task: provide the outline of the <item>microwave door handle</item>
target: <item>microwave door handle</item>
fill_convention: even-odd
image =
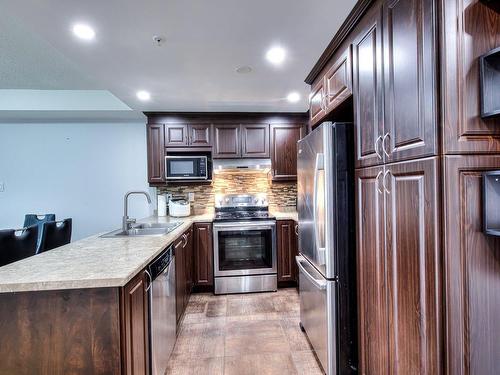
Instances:
[[[313,213],[314,235],[316,245],[316,249],[321,253],[324,248],[320,248],[320,239],[318,227],[318,222],[317,218],[318,214],[317,206],[318,202],[318,172],[324,169],[324,154],[319,152],[316,156],[315,165],[313,189],[314,187],[313,195],[314,193],[313,202]],[[325,189],[322,190],[325,192]]]
[[[317,279],[307,271],[303,265],[304,262],[308,262],[301,256],[296,256],[296,262],[298,266],[300,271],[304,276],[308,278],[311,283],[318,289],[321,290],[325,290],[327,286],[327,282],[323,278],[319,279]]]

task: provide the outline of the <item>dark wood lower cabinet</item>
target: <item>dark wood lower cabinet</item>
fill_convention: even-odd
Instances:
[[[441,374],[443,368],[441,342],[442,338],[441,307],[442,303],[441,282],[440,202],[438,185],[439,177],[438,157],[357,170],[356,175],[358,289],[360,358],[361,374]]]
[[[384,166],[360,169],[355,172],[356,194],[355,202],[356,206],[357,252],[358,302],[359,360],[360,374],[367,374],[380,375],[388,373],[388,346],[387,329],[388,325],[386,276],[385,235],[385,216],[384,193],[381,180],[384,173]]]
[[[193,240],[193,230],[191,227],[181,235],[174,243],[176,278],[176,315],[177,323],[179,323],[182,317],[189,300],[190,295],[194,284],[194,277],[193,273],[194,267]]]
[[[134,351],[141,346],[144,323],[138,321],[144,302],[141,282],[136,279],[124,288],[107,288],[43,291],[0,294],[0,374],[39,375],[66,374],[84,375],[89,374],[131,374],[134,368],[140,370],[134,374],[147,374],[142,367],[145,354]],[[129,347],[131,338],[136,339],[134,349]],[[129,354],[134,352],[137,356],[133,363]],[[125,322],[129,318],[135,322]],[[128,330],[134,328],[133,333]]]
[[[386,165],[384,188],[386,199],[386,279],[388,311],[389,349],[389,374],[442,374],[441,341],[442,337],[441,308],[442,301],[441,284],[442,266],[441,268],[440,213],[438,158],[431,158]]]
[[[194,223],[194,266],[194,282],[196,286],[212,287],[214,285],[213,274],[213,254],[212,223]]]
[[[446,366],[448,375],[477,375],[498,374],[500,367],[500,322],[500,237],[485,235],[483,231],[483,209],[482,172],[500,169],[500,155],[477,155],[475,156],[445,156],[444,161],[444,189],[445,213],[444,218],[445,238],[444,257],[445,261],[446,321]]]
[[[146,290],[148,281],[145,272],[141,272],[122,289],[122,332],[124,343],[123,348],[125,368],[125,374],[129,375],[140,374],[149,374],[149,318],[148,295]]]
[[[277,255],[278,277],[278,282],[296,282],[298,273],[295,258],[297,254],[298,241],[296,231],[296,223],[292,220],[278,220],[276,225],[277,231]]]

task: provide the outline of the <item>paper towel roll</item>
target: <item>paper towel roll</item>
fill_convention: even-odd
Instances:
[[[167,214],[167,207],[166,196],[164,195],[158,195],[157,202],[157,208],[158,216],[166,216]]]

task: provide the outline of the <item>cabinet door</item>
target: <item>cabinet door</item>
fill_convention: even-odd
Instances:
[[[181,236],[174,245],[175,258],[176,274],[176,318],[178,323],[184,311],[185,296],[186,292],[185,271],[185,266],[184,245],[185,241],[183,237]]]
[[[212,145],[211,134],[211,124],[190,124],[189,127],[189,145],[195,147],[199,147],[210,146]]]
[[[278,181],[293,181],[297,179],[297,143],[305,134],[305,126],[301,124],[291,125],[271,124],[271,150],[272,170],[273,180]]]
[[[149,322],[148,295],[146,289],[148,282],[145,272],[142,272],[129,282],[122,290],[122,305],[123,317],[122,324],[124,335],[124,352],[125,373],[129,375],[142,374],[149,374]]]
[[[436,105],[437,89],[436,67],[437,55],[435,37],[435,19],[436,9],[434,0],[389,0],[384,3],[383,12],[384,38],[384,73],[385,101],[384,138],[382,142],[383,149],[386,153],[386,161],[390,162],[427,156],[437,155],[437,137],[438,121]]]
[[[312,86],[311,91],[309,103],[310,123],[311,126],[319,122],[326,115],[325,92],[325,87],[324,76],[320,76],[317,80]]]
[[[447,305],[446,314],[446,362],[447,373],[451,375],[478,375],[497,374],[500,364],[500,327],[499,323],[500,309],[500,237],[486,235],[483,231],[484,200],[483,189],[483,172],[500,169],[500,155],[472,155],[470,156],[446,156],[444,166],[445,175],[444,182],[444,234],[445,254],[444,258],[445,270],[445,285]]]
[[[351,47],[349,46],[328,71],[325,76],[325,90],[326,108],[327,112],[330,112],[337,107],[352,94],[352,79],[351,56]]]
[[[241,150],[240,146],[241,142],[240,137],[240,125],[214,125],[214,143],[213,158],[237,158],[241,156]]]
[[[383,76],[382,65],[382,11],[380,5],[375,5],[370,9],[356,29],[357,36],[353,43],[353,96],[355,131],[355,148],[356,156],[355,163],[356,167],[361,167],[382,164],[384,163],[381,144],[384,129],[383,124],[383,103],[382,80]]]
[[[193,269],[194,265],[193,258],[193,231],[191,228],[185,232],[186,239],[184,247],[185,257],[185,264],[186,284],[185,307],[189,301],[189,297],[190,297],[193,285]]]
[[[189,142],[188,131],[188,125],[184,124],[165,124],[165,147],[183,147],[188,146]]]
[[[484,4],[488,3],[495,4],[499,1],[443,0],[441,8],[442,19],[439,25],[442,29],[440,65],[442,98],[441,103],[441,110],[443,114],[443,140],[444,152],[448,154],[457,153],[500,153],[500,117],[486,119],[482,119],[480,115],[480,88],[479,57],[500,45],[500,14]],[[496,95],[499,95],[497,86]]]
[[[164,151],[165,147],[164,142],[164,124],[149,124],[147,127],[147,147],[148,169],[148,179],[149,183],[160,183],[165,182],[165,168]]]
[[[386,239],[387,269],[389,353],[390,374],[438,374],[442,372],[441,342],[442,338],[441,329],[441,260],[438,168],[437,157],[407,162],[396,163],[386,167],[384,186],[386,197]]]
[[[296,281],[296,274],[297,276],[295,256],[297,255],[297,243],[296,226],[295,221],[289,220],[281,221],[277,221],[277,248],[278,278],[278,282],[283,282]]]
[[[385,272],[386,268],[385,259],[385,220],[384,197],[382,183],[384,172],[384,166],[360,169],[355,172],[356,188],[356,218],[357,246],[358,310],[359,356],[360,374],[380,375],[388,373],[387,311],[386,298],[387,293]]]
[[[269,158],[269,124],[244,124],[241,126],[242,148],[242,157],[257,158]]]
[[[213,243],[211,225],[210,223],[198,223],[194,225],[194,268],[195,270],[194,281],[196,285],[213,286]]]

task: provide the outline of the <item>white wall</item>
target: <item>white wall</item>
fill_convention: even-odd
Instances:
[[[55,213],[57,219],[69,217],[73,219],[73,241],[99,232],[111,230],[120,227],[123,213],[123,194],[129,190],[146,190],[153,194],[153,189],[149,189],[147,181],[146,127],[143,123],[57,123],[0,124],[0,184],[4,183],[5,191],[0,193],[0,229],[22,227],[25,213]],[[136,196],[130,198],[129,215],[138,218],[144,217],[152,213],[153,205],[148,206],[144,196]]]

